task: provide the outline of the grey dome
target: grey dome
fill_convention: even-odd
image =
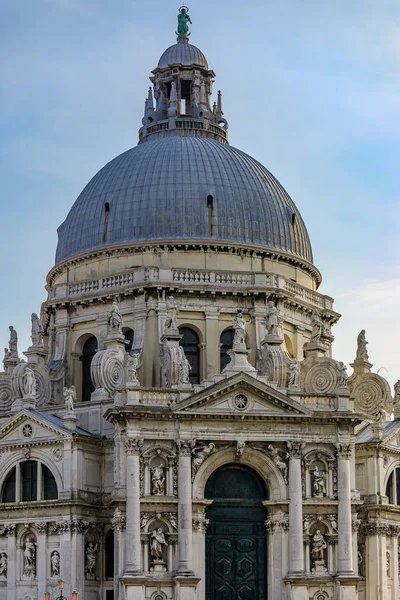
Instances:
[[[110,245],[153,240],[184,240],[236,242],[284,251],[312,262],[312,251],[307,231],[298,210],[285,190],[266,168],[245,153],[231,146],[208,138],[168,135],[139,145],[116,157],[98,172],[83,190],[71,209],[65,221],[58,229],[59,239],[56,255],[57,263],[78,253]],[[212,196],[213,214],[213,226],[210,217],[210,196]],[[105,217],[106,202],[109,208],[108,221]]]
[[[185,66],[197,65],[206,69],[208,69],[208,63],[203,53],[195,46],[190,44],[184,39],[180,39],[177,43],[164,51],[158,63],[158,68],[165,68],[174,64],[181,64]]]

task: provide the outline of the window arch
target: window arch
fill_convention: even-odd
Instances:
[[[398,467],[393,470],[388,479],[386,487],[386,491],[385,493],[389,500],[389,504],[400,505],[400,467]]]
[[[232,349],[233,345],[234,333],[234,329],[227,329],[221,334],[220,339],[220,372],[222,372],[224,368],[228,365],[231,360],[229,354],[228,356],[228,351]]]
[[[11,469],[4,482],[2,491],[1,500],[3,503],[8,502],[25,502],[58,499],[58,488],[54,477],[49,468],[39,461],[33,460],[27,460],[19,463]]]
[[[130,354],[133,346],[134,336],[134,331],[130,328],[123,328],[123,332],[125,339],[127,343],[125,348],[126,352]]]
[[[111,530],[106,534],[105,541],[104,569],[105,577],[108,578],[114,578],[114,532]]]
[[[95,336],[90,336],[86,341],[83,347],[82,354],[82,402],[90,401],[91,395],[95,390],[91,376],[91,363],[95,354],[97,350],[97,340]]]
[[[182,337],[179,343],[182,348],[184,349],[185,355],[191,367],[189,378],[190,383],[195,384],[200,383],[200,357],[199,338],[197,334],[193,329],[186,327],[181,327],[179,331]]]

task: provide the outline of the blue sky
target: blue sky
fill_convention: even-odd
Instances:
[[[399,169],[400,107],[400,5],[397,0],[337,0],[329,3],[315,0],[201,1],[189,6],[193,22],[191,42],[200,47],[217,75],[215,90],[222,89],[225,114],[230,124],[230,142],[258,159],[281,181],[301,211],[312,241],[315,263],[324,275],[321,291],[335,297],[335,309],[344,315],[335,330],[334,357],[348,364],[354,357],[357,333],[366,328],[371,361],[392,384],[400,375],[398,310],[400,294],[400,277],[398,221],[400,202]],[[0,24],[0,170],[2,186],[0,230],[0,251],[2,259],[2,282],[0,300],[0,348],[7,344],[9,323],[18,328],[21,351],[29,345],[30,312],[38,312],[45,297],[45,276],[52,266],[57,241],[56,230],[85,184],[107,161],[136,144],[150,73],[164,49],[175,42],[177,4],[168,0],[149,2],[136,0],[2,0]]]

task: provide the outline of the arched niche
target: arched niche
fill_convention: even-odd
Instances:
[[[233,348],[234,331],[232,328],[228,328],[221,333],[220,340],[220,372],[222,372],[226,366],[227,366],[231,359],[228,353]]]
[[[191,371],[190,369],[189,379],[190,383],[195,384],[200,383],[200,341],[198,333],[192,327],[184,326],[180,326],[179,331],[182,337],[179,343],[182,348],[184,349],[185,355],[190,365]]]
[[[81,402],[90,402],[91,396],[95,389],[92,379],[91,372],[91,364],[94,356],[97,351],[97,347],[98,343],[95,336],[90,336],[83,345],[81,358],[82,364],[82,373]]]

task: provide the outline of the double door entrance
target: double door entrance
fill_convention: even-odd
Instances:
[[[255,472],[240,465],[229,465],[218,470],[210,477],[205,490],[207,499],[212,499],[213,503],[207,510],[207,517],[209,524],[206,535],[206,600],[266,600],[266,539],[264,522],[266,518],[266,512],[261,502],[267,497],[262,481]]]

